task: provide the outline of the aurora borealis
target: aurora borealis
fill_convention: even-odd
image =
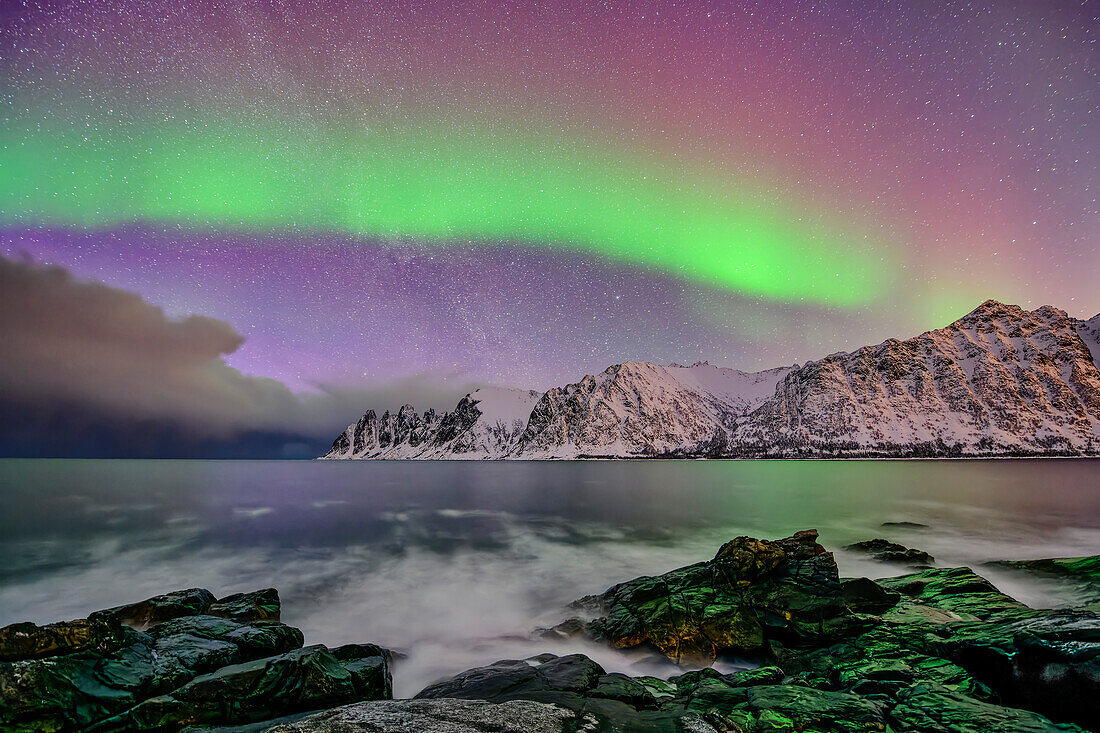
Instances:
[[[225,360],[248,375],[275,378],[297,392],[420,379],[548,387],[628,358],[688,362],[700,359],[745,369],[774,366],[940,326],[989,297],[1035,306],[1047,302],[1087,317],[1100,310],[1100,224],[1096,203],[1097,18],[1088,3],[643,2],[133,2],[4,2],[0,26],[4,96],[0,112],[0,253],[61,266],[77,276],[136,293],[174,317],[201,315],[226,321],[244,340]]]

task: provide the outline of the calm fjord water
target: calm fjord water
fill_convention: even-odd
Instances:
[[[218,594],[276,586],[284,600],[283,621],[303,628],[308,643],[377,642],[410,654],[395,670],[396,693],[408,696],[442,675],[505,658],[545,651],[585,651],[612,669],[636,671],[644,661],[605,650],[528,641],[526,631],[563,619],[565,603],[625,579],[664,571],[710,557],[722,542],[741,534],[772,538],[815,526],[829,549],[881,535],[931,552],[941,565],[976,565],[987,560],[1100,554],[1100,460],[773,462],[720,461],[460,462],[289,462],[1,460],[0,465],[0,625],[23,620],[42,622],[86,616],[90,611],[183,587],[204,586]],[[1056,605],[1067,600],[1068,588],[1015,574],[978,568],[1001,587],[1034,606]],[[877,577],[905,572],[838,550],[841,574]],[[925,523],[929,528],[882,528],[883,521]]]

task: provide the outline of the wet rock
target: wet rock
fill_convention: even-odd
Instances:
[[[762,685],[773,685],[778,684],[785,678],[785,673],[779,666],[766,666],[721,676],[722,680],[730,686],[739,687]]]
[[[746,701],[730,710],[723,711],[725,716],[746,731],[815,731],[819,733],[861,733],[869,731],[880,732],[886,730],[885,710],[880,704],[851,694],[828,692],[800,687],[771,685],[745,688]]]
[[[657,707],[657,698],[653,693],[652,688],[641,681],[619,673],[613,673],[599,677],[596,685],[591,691],[592,697],[616,700],[627,704],[636,709],[651,709]]]
[[[485,733],[564,733],[581,729],[586,722],[571,711],[552,705],[522,700],[494,703],[477,700],[451,699],[401,700],[360,703],[306,716],[299,721],[256,729],[273,733],[353,733],[358,730],[367,733]]]
[[[934,558],[929,553],[919,550],[909,548],[882,538],[877,538],[848,545],[844,549],[849,551],[867,554],[877,561],[904,565],[912,567],[931,567],[934,563]]]
[[[916,573],[875,581],[888,590],[895,591],[921,604],[958,614],[964,619],[966,615],[986,619],[1025,610],[1026,606],[1000,591],[987,580],[966,567],[929,569]]]
[[[390,667],[395,655],[390,650],[371,644],[348,644],[330,650],[332,654],[351,673],[357,696],[361,699],[392,699],[392,679]]]
[[[158,694],[175,688],[195,676],[226,666],[290,651],[302,646],[303,636],[298,629],[277,623],[244,624],[222,618],[202,615],[175,619],[154,627],[146,633],[153,640],[154,668],[154,679],[149,685],[150,691]]]
[[[1082,603],[1100,605],[1100,555],[1073,558],[1055,558],[1021,561],[998,561],[987,563],[991,567],[1018,570],[1042,577],[1053,578],[1070,582],[1078,586],[1082,592]]]
[[[120,624],[109,619],[80,619],[41,626],[28,622],[13,624],[0,629],[0,661],[9,661],[35,659],[86,650],[109,652],[126,643],[126,636]]]
[[[387,653],[375,645],[350,645],[329,651],[320,646],[302,651],[302,632],[273,620],[236,621],[229,618],[194,613],[195,609],[211,610],[213,595],[194,588],[95,613],[88,619],[43,626],[16,624],[0,630],[0,729],[34,731],[178,729],[185,723],[201,720],[218,723],[268,719],[281,710],[305,710],[359,700],[392,696]],[[262,591],[230,597],[222,610],[240,618],[278,615],[278,594]],[[267,605],[261,614],[247,608]],[[251,678],[240,669],[254,670]]]
[[[278,621],[280,617],[280,601],[277,590],[273,588],[268,588],[261,590],[230,595],[210,604],[205,611],[207,615],[224,617],[238,622],[267,621]]]
[[[547,654],[528,660],[504,660],[488,666],[471,669],[449,679],[432,684],[416,695],[418,699],[445,698],[449,697],[498,701],[523,698],[533,692],[555,692],[584,693],[595,688],[605,673],[602,667],[585,656],[577,654],[560,657]]]
[[[894,607],[900,599],[900,594],[889,590],[867,578],[846,579],[842,580],[842,586],[845,602],[849,609],[856,613],[875,614],[880,614]]]
[[[1073,724],[1056,724],[1041,715],[1024,710],[1004,707],[980,701],[952,691],[940,689],[933,685],[921,684],[903,692],[901,702],[890,710],[889,717],[895,729],[915,733],[990,733],[994,731],[1011,731],[1015,733],[1088,733],[1083,729]]]
[[[1051,612],[1030,612],[1013,619],[993,623],[976,622],[947,626],[929,639],[929,646],[941,655],[963,666],[991,688],[1007,703],[1043,713],[1055,718],[1089,725],[1100,719],[1100,615],[1085,611],[1060,610]]]
[[[71,731],[84,730],[90,722],[101,719],[137,702],[145,685],[152,676],[152,656],[149,646],[137,644],[123,648],[109,657],[86,651],[40,659],[0,663],[0,729],[22,731]]]
[[[808,639],[841,632],[847,613],[835,561],[817,542],[817,531],[809,530],[775,542],[739,536],[721,548],[713,560],[675,570],[661,576],[638,578],[615,586],[599,596],[582,599],[577,603],[602,615],[585,625],[586,634],[620,648],[650,644],[672,661],[710,663],[720,652],[759,654],[768,638],[798,637]]]
[[[649,677],[632,678],[621,674],[604,674],[597,664],[583,655],[556,656],[546,654],[527,660],[506,660],[484,667],[473,669],[427,687],[415,699],[474,699],[497,703],[520,700],[552,704],[572,711],[579,720],[587,721],[585,730],[630,733],[637,731],[677,733],[687,730],[711,731],[728,729],[712,727],[704,718],[684,708],[682,699],[683,689],[675,680],[667,682]],[[707,674],[719,675],[715,670],[706,670]]]
[[[135,603],[95,612],[89,618],[94,620],[109,617],[131,626],[142,629],[173,619],[186,616],[194,616],[204,613],[209,606],[215,602],[215,598],[211,592],[205,589],[193,588],[157,596]]]
[[[329,649],[319,645],[294,650],[284,654],[220,668],[211,673],[197,677],[166,695],[147,699],[121,715],[94,726],[91,731],[108,731],[178,729],[187,724],[229,724],[261,721],[289,713],[314,710],[346,704],[361,699],[355,675]]]

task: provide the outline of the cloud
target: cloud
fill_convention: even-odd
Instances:
[[[374,408],[380,415],[383,410],[395,410],[406,404],[412,404],[419,412],[431,408],[437,411],[450,411],[461,397],[487,384],[483,382],[469,380],[463,372],[426,371],[385,381],[362,384],[345,384],[323,383],[313,385],[325,396],[313,398],[312,402],[330,401],[336,404],[349,402]]]
[[[437,375],[415,375],[392,385],[323,385],[316,395],[297,396],[278,381],[248,376],[226,364],[223,357],[239,348],[245,339],[227,322],[201,316],[173,319],[138,295],[98,283],[75,280],[64,268],[0,258],[0,340],[4,347],[0,365],[0,404],[7,419],[0,426],[0,454],[42,456],[175,456],[276,457],[316,455],[348,423],[369,406],[397,406],[406,400],[418,405],[452,407],[466,384],[448,389]]]

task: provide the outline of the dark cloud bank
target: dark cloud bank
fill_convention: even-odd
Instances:
[[[96,283],[78,281],[63,269],[0,257],[0,455],[35,457],[159,457],[296,458],[316,456],[326,448],[334,435],[370,405],[378,407],[409,400],[418,406],[452,407],[458,396],[434,391],[430,374],[375,388],[321,387],[318,395],[298,396],[277,381],[247,376],[227,365],[222,357],[236,350],[245,340],[226,322],[197,315],[176,321],[135,294]]]

